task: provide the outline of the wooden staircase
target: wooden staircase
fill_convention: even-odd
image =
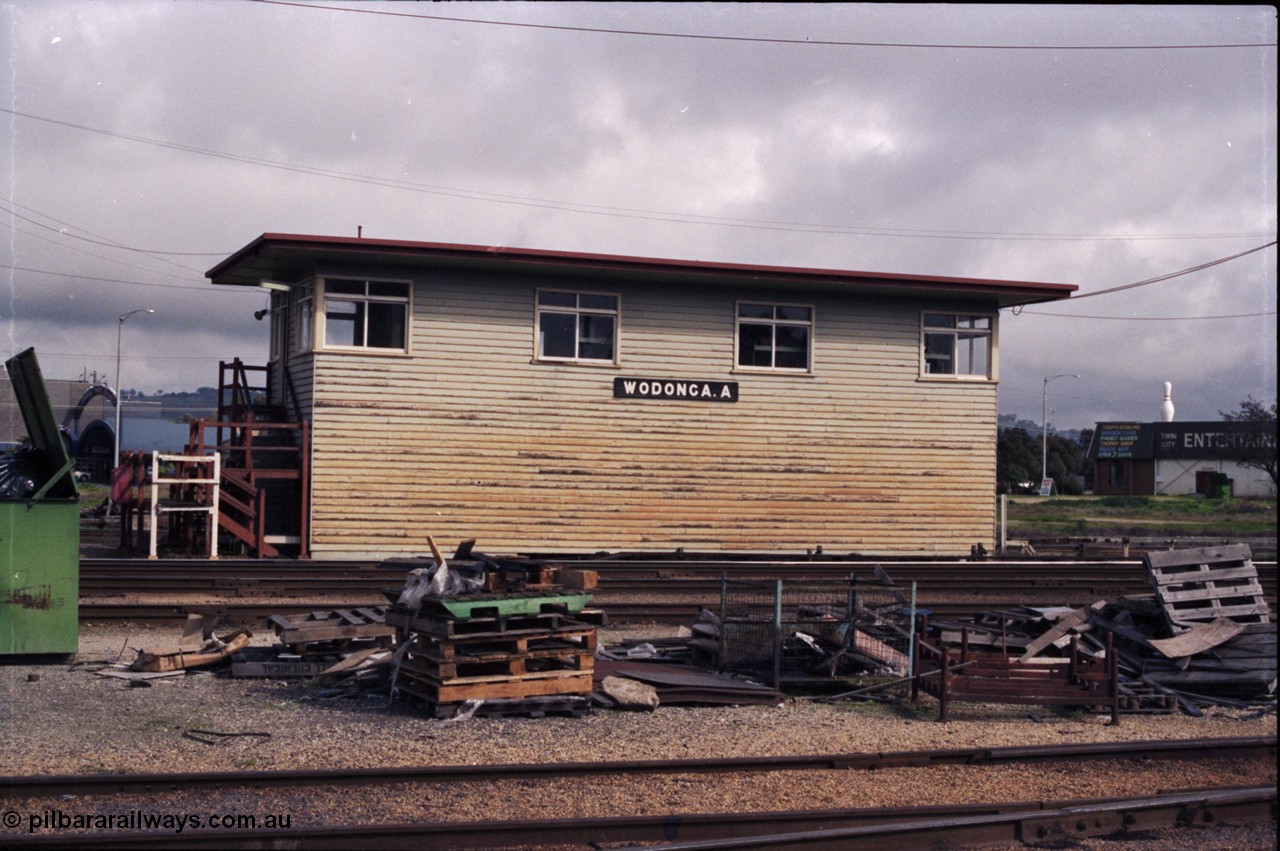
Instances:
[[[254,558],[309,558],[310,430],[307,422],[291,422],[283,406],[269,404],[268,367],[247,366],[237,358],[231,362],[220,362],[217,417],[212,421],[199,420],[192,423],[186,455],[203,455],[217,451],[221,460],[218,522],[220,530],[233,540],[223,553],[239,547],[242,556]],[[215,435],[211,445],[206,438],[210,431]]]

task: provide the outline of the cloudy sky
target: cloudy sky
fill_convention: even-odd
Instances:
[[[1276,398],[1276,269],[1277,145],[1277,21],[1274,7],[787,4],[149,2],[0,0],[0,333],[7,355],[34,345],[47,379],[114,375],[120,313],[153,307],[123,324],[123,385],[150,393],[214,385],[218,359],[266,360],[267,323],[253,320],[265,296],[212,288],[203,272],[265,231],[372,237],[733,262],[1074,283],[1085,299],[1002,314],[1000,411],[1039,421],[1046,376],[1078,372],[1049,386],[1053,425],[1072,429],[1108,419],[1157,419],[1163,381],[1172,381],[1179,419],[1213,419],[1248,396]],[[1177,273],[1250,251],[1237,259],[1114,293],[1090,294]]]

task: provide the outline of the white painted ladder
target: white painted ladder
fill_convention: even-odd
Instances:
[[[218,508],[220,495],[220,459],[217,454],[197,456],[152,453],[152,466],[150,513],[150,559],[158,558],[157,539],[157,514],[183,512],[202,512],[208,515],[209,558],[217,560],[218,556],[217,542],[219,530]],[[207,503],[160,499],[159,491],[160,485],[206,485],[204,492]],[[178,471],[185,471],[194,465],[202,470],[201,477],[161,478],[161,463],[176,463]]]

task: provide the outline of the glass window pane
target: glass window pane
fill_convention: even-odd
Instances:
[[[586,294],[580,294],[578,304],[579,308],[583,309],[616,311],[617,307],[617,298],[614,296],[609,296]]]
[[[942,314],[926,313],[924,316],[924,326],[932,328],[954,328],[956,323],[956,316],[948,314]]]
[[[325,283],[326,294],[347,295],[365,295],[365,281],[360,281],[328,279]]]
[[[310,351],[312,347],[312,335],[314,319],[313,304],[312,300],[300,301],[298,321],[298,351],[303,352]]]
[[[601,315],[580,315],[580,332],[578,357],[586,359],[605,360],[612,361],[614,357],[614,317]]]
[[[405,349],[405,340],[407,305],[398,303],[370,302],[368,306],[368,346],[380,348]]]
[[[742,323],[739,328],[738,365],[752,367],[769,367],[773,366],[772,352],[773,348],[773,329],[770,325]]]
[[[325,344],[333,346],[359,346],[364,344],[364,302],[327,299],[325,303]]]
[[[953,374],[953,361],[955,336],[951,334],[925,334],[925,370],[927,374]]]
[[[804,307],[782,306],[777,306],[777,318],[781,320],[787,320],[810,321],[811,317],[811,312],[810,308]]]
[[[773,305],[752,304],[739,304],[738,316],[742,318],[758,318],[773,319]]]
[[[575,341],[576,317],[572,314],[544,312],[540,314],[539,337],[539,355],[543,357],[560,358],[573,358],[576,354]]]
[[[989,375],[988,365],[990,337],[985,334],[959,334],[957,340],[957,363],[956,368],[957,374],[985,376]]]
[[[776,337],[775,366],[779,368],[796,369],[808,369],[808,351],[809,329],[805,327],[787,326],[778,326],[775,330]]]
[[[990,327],[990,316],[967,315],[958,317],[958,327],[966,329],[986,329]]]
[[[577,302],[576,295],[572,293],[545,291],[541,291],[538,295],[538,303],[545,306],[576,307]]]
[[[409,292],[409,285],[406,283],[394,282],[369,282],[369,296],[401,298],[408,298]]]

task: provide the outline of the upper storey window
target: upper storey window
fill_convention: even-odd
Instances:
[[[922,318],[922,371],[926,377],[948,377],[960,379],[993,379],[995,316],[985,314],[923,313]]]
[[[617,340],[619,316],[619,299],[616,295],[576,292],[542,290],[537,293],[536,323],[537,333],[537,359],[547,361],[587,362],[612,364],[617,362]]]
[[[408,348],[408,323],[410,300],[410,284],[406,282],[330,278],[323,281],[323,344],[325,348],[357,348],[405,352]]]
[[[810,369],[813,332],[813,308],[808,306],[742,302],[738,304],[736,325],[737,347],[737,366],[741,368],[797,371],[806,372]]]

